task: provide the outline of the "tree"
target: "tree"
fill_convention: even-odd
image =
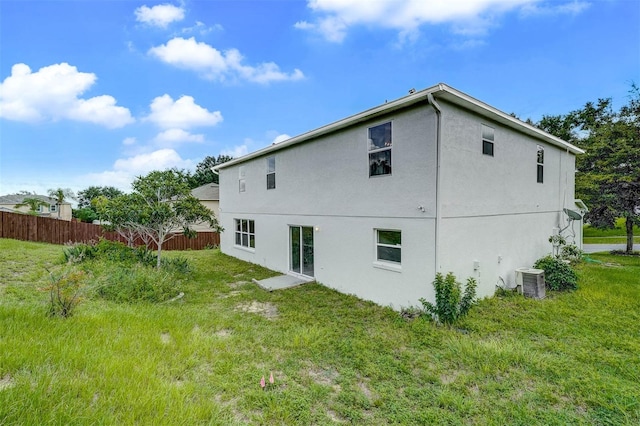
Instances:
[[[73,209],[73,216],[85,222],[92,222],[100,218],[100,217],[95,201],[102,197],[108,200],[125,194],[122,191],[114,187],[108,186],[91,186],[86,189],[78,192],[78,209]]]
[[[595,227],[606,228],[614,227],[616,218],[620,217],[624,218],[627,238],[626,253],[633,251],[633,225],[640,222],[640,91],[634,83],[630,92],[629,103],[621,107],[619,111],[614,111],[611,99],[599,99],[597,103],[589,102],[581,109],[564,116],[544,117],[538,125],[545,130],[585,149],[586,153],[577,157],[576,192],[590,207],[590,211],[585,218]]]
[[[67,188],[59,188],[55,189],[49,189],[48,192],[49,197],[56,199],[56,204],[58,212],[58,218],[60,218],[61,214],[60,208],[66,199],[75,199],[75,195],[71,189]]]
[[[17,208],[25,207],[29,207],[28,214],[33,215],[37,215],[38,213],[39,207],[45,207],[50,205],[41,199],[33,197],[25,197],[22,202],[15,205],[14,207]]]
[[[131,194],[124,194],[109,200],[104,196],[99,196],[94,199],[94,204],[102,220],[106,221],[102,225],[105,229],[116,232],[126,240],[129,247],[133,247],[135,241],[137,237],[141,236],[139,230],[141,221],[142,201],[137,195]]]
[[[80,209],[73,209],[72,213],[73,217],[78,219],[82,222],[88,223],[92,223],[94,221],[99,219],[99,215],[93,209],[88,207],[85,207]]]
[[[101,207],[105,217],[118,232],[127,232],[154,242],[157,247],[157,268],[161,263],[162,244],[181,233],[189,237],[197,235],[190,226],[197,223],[207,223],[214,229],[220,230],[217,220],[211,211],[206,208],[199,200],[191,195],[191,190],[188,183],[190,177],[184,172],[173,169],[164,171],[154,171],[143,177],[136,178],[132,184],[133,193],[129,195],[124,195],[108,201]]]
[[[189,177],[189,184],[192,189],[208,183],[219,183],[219,177],[210,169],[213,167],[233,159],[233,157],[225,155],[218,155],[218,157],[206,156],[196,167],[196,172]]]
[[[123,191],[111,186],[91,186],[83,190],[78,192],[78,208],[93,208],[92,203],[93,200],[100,196],[104,196],[108,199],[112,199],[124,194]]]

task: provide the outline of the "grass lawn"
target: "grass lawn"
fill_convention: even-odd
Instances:
[[[588,244],[626,244],[626,232],[625,219],[622,218],[617,219],[615,228],[609,229],[600,229],[592,227],[588,224],[583,226],[583,243]],[[635,224],[633,229],[634,235],[634,244],[640,244],[640,228]]]
[[[188,258],[195,270],[183,285],[184,298],[165,304],[121,304],[90,298],[82,302],[71,319],[50,319],[46,315],[48,293],[37,290],[47,284],[46,268],[60,268],[62,247],[0,239],[0,424],[181,424],[239,425],[244,424],[410,424],[553,425],[582,424],[638,425],[640,416],[640,258],[596,254],[579,268],[579,290],[570,294],[551,293],[541,302],[512,295],[482,300],[456,328],[439,327],[422,319],[405,320],[392,310],[313,284],[271,294],[258,288],[250,281],[274,275],[271,271],[242,262],[212,250],[167,253]],[[263,375],[267,380],[266,391],[258,384]],[[267,383],[271,371],[276,383]]]

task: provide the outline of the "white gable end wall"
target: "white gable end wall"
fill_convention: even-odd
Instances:
[[[435,113],[429,105],[423,104],[407,110],[369,121],[312,141],[274,152],[276,168],[276,189],[266,189],[267,155],[220,170],[220,217],[225,231],[220,238],[223,252],[285,273],[289,271],[289,225],[310,226],[314,228],[315,280],[337,290],[397,308],[418,304],[418,298],[431,295],[434,272],[435,192]],[[368,127],[392,121],[392,175],[369,177],[368,142]],[[375,229],[398,230],[402,232],[402,261],[399,269],[376,261]],[[235,219],[255,220],[256,236],[255,250],[235,246]],[[245,192],[239,192],[239,166],[244,168]]]
[[[555,147],[442,101],[443,117],[443,129],[441,177],[442,221],[440,229],[440,268],[441,272],[454,271],[463,283],[468,276],[478,279],[478,292],[480,296],[492,295],[497,285],[515,286],[515,268],[530,267],[537,259],[552,251],[548,238],[556,228],[566,225],[563,208],[573,209],[575,156]],[[482,124],[494,128],[494,156],[489,156],[482,153]],[[544,147],[544,183],[537,183],[537,146]]]

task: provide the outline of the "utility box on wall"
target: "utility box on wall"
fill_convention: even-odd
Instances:
[[[529,268],[518,268],[516,271],[516,283],[519,287],[521,292],[524,296],[539,299],[545,298],[545,285],[544,270]]]

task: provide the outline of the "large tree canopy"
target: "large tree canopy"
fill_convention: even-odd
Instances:
[[[99,200],[103,198],[107,200],[115,198],[124,194],[122,191],[114,187],[108,186],[91,186],[83,190],[78,192],[78,209],[73,209],[73,216],[85,222],[92,222],[95,220],[99,219],[98,209],[96,203]]]
[[[233,157],[225,155],[218,155],[217,157],[207,156],[197,165],[195,173],[189,177],[189,182],[191,189],[209,183],[219,183],[219,177],[210,169],[219,164],[232,160]]]
[[[633,225],[640,222],[640,89],[633,84],[628,103],[615,112],[611,99],[599,99],[597,103],[589,102],[582,108],[564,116],[545,116],[537,126],[586,150],[585,154],[577,157],[576,194],[585,201],[591,210],[585,218],[594,226],[602,228],[615,226],[615,218],[624,217],[627,237],[626,252],[633,251]]]
[[[124,194],[123,191],[111,186],[91,186],[83,190],[78,192],[78,208],[91,208],[93,200],[101,196],[111,199]]]

